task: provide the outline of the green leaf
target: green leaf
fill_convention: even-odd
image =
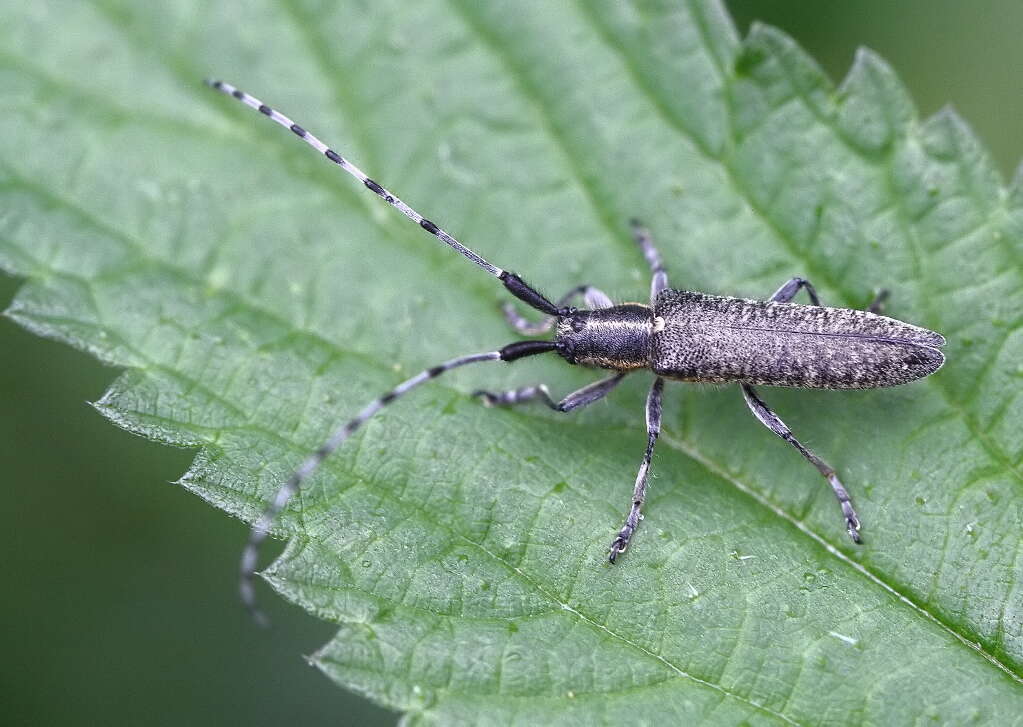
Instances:
[[[711,0],[553,3],[395,2],[205,4],[181,0],[153,5],[101,1],[8,7],[1,37],[0,267],[28,279],[7,314],[40,334],[64,340],[126,370],[96,406],[117,425],[200,453],[181,484],[227,512],[251,522],[283,478],[345,418],[403,377],[458,353],[490,350],[513,339],[497,313],[500,286],[399,216],[280,128],[198,83],[217,74],[285,111],[486,257],[555,293],[587,281],[623,299],[643,299],[648,275],[627,234],[628,217],[644,218],[667,256],[673,286],[762,298],[793,274],[811,279],[827,303],[862,308],[878,286],[893,289],[890,314],[946,334],[948,363],[936,376],[904,388],[870,392],[764,391],[786,422],[842,473],[863,518],[865,546],[849,544],[830,490],[801,458],[750,417],[734,387],[669,386],[646,521],[619,567],[605,564],[607,546],[623,515],[645,439],[642,410],[646,376],[631,376],[607,402],[567,417],[536,408],[487,411],[465,393],[541,381],[562,393],[595,377],[551,358],[456,372],[379,415],[320,469],[278,525],[289,546],[266,576],[279,593],[340,628],[313,661],[332,678],[417,722],[819,724],[936,722],[1018,724],[1023,713],[1023,581],[1020,577],[1023,191],[1007,188],[972,133],[951,110],[924,121],[885,62],[864,50],[838,89],[783,33],[761,26],[740,41],[722,7]]]

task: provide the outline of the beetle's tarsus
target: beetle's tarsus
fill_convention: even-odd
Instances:
[[[625,532],[627,528],[623,528],[623,530],[615,539],[611,545],[608,559],[611,564],[615,564],[618,556],[625,552],[628,546],[631,534]]]
[[[252,619],[258,627],[266,629],[270,628],[270,619],[261,611],[257,609],[249,611]]]
[[[480,399],[483,405],[488,408],[492,408],[495,404],[495,397],[491,392],[483,390],[477,390],[473,392],[470,397]]]
[[[863,542],[859,532],[861,524],[851,502],[848,498],[848,494],[838,481],[837,476],[833,475],[827,479],[833,484],[833,486],[837,484],[836,492],[841,492],[843,497],[840,501],[846,522],[847,532],[854,543],[859,544]]]
[[[863,543],[862,537],[859,532],[860,526],[859,520],[854,518],[852,519],[847,519],[847,531],[853,542],[859,545]]]

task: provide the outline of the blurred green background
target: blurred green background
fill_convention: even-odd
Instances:
[[[0,679],[0,713],[9,725],[168,724],[392,724],[396,717],[336,688],[301,659],[330,637],[332,628],[263,593],[275,627],[267,632],[252,625],[236,601],[234,577],[245,528],[171,483],[185,471],[193,454],[144,441],[108,424],[86,402],[98,399],[117,372],[61,344],[39,339],[0,319],[0,401],[0,456],[6,476],[0,547],[4,553]],[[905,0],[901,2],[822,0],[810,4],[779,0],[736,0],[728,3],[742,32],[756,19],[780,27],[797,39],[837,81],[843,76],[859,44],[874,48],[894,66],[925,116],[951,102],[975,128],[1008,178],[1023,154],[1023,45],[1023,4],[1015,0]],[[0,306],[6,306],[18,287],[17,281],[0,277]]]

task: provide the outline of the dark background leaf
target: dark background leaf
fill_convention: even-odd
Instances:
[[[943,664],[929,688],[950,696],[935,715],[983,716],[1001,707],[997,670],[962,644],[974,640],[1018,674],[1020,632],[1013,593],[1019,518],[1018,436],[1012,401],[1019,267],[1013,205],[999,202],[993,171],[954,123],[932,123],[892,156],[884,145],[898,133],[898,89],[858,88],[837,133],[811,123],[828,117],[835,99],[776,35],[762,32],[743,54],[733,89],[734,132],[765,134],[786,158],[827,159],[832,178],[780,182],[761,156],[729,157],[733,194],[720,194],[725,119],[700,98],[715,69],[671,66],[690,57],[670,43],[694,40],[683,32],[659,46],[606,8],[515,34],[517,19],[454,4],[443,9],[448,22],[380,13],[364,24],[344,23],[344,44],[322,33],[354,12],[321,23],[300,4],[275,21],[240,10],[193,17],[172,4],[162,19],[117,6],[88,7],[6,31],[7,155],[5,263],[32,280],[12,308],[22,322],[70,338],[111,362],[139,367],[116,385],[105,410],[183,444],[206,443],[214,454],[189,482],[224,508],[253,511],[253,481],[266,493],[281,472],[262,470],[262,461],[292,461],[363,394],[340,390],[349,379],[372,389],[395,379],[374,362],[395,360],[408,371],[460,347],[504,340],[488,281],[425,242],[277,130],[188,84],[215,68],[288,110],[497,260],[555,289],[588,279],[630,298],[646,287],[621,223],[631,213],[647,216],[672,255],[675,284],[760,296],[794,273],[809,274],[832,302],[861,306],[874,283],[898,285],[893,312],[955,336],[949,352],[960,367],[914,389],[857,396],[770,392],[783,416],[841,467],[870,523],[863,572],[820,546],[849,553],[829,500],[809,471],[748,418],[734,392],[671,390],[668,446],[660,453],[648,531],[625,571],[564,586],[580,570],[541,540],[523,551],[515,520],[548,481],[564,493],[541,519],[560,523],[576,554],[600,554],[635,466],[642,384],[634,381],[607,406],[556,429],[556,417],[485,414],[442,387],[374,426],[358,450],[339,458],[332,471],[376,484],[322,510],[311,491],[306,523],[395,517],[376,493],[417,481],[444,482],[447,469],[500,463],[514,485],[492,502],[510,509],[494,522],[511,525],[496,563],[514,562],[559,603],[603,606],[616,632],[643,645],[651,583],[679,613],[660,612],[677,631],[685,669],[729,693],[716,717],[725,721],[754,702],[804,721],[867,718],[894,707],[920,711],[910,683],[870,703],[808,715],[795,690],[781,707],[776,686],[793,679],[782,653],[799,654],[815,677],[794,682],[815,696],[830,677],[860,684],[893,645]],[[126,655],[165,667],[167,647],[114,650],[106,639],[89,650],[87,609],[74,608],[88,584],[119,583],[132,615],[163,625],[177,617],[193,642],[217,578],[196,589],[202,609],[179,607],[160,620],[129,579],[82,577],[112,556],[99,552],[72,572],[87,582],[73,589],[56,569],[96,532],[148,534],[164,555],[136,569],[167,590],[169,562],[199,563],[177,552],[185,528],[154,536],[152,494],[136,489],[143,510],[112,507],[127,491],[108,482],[97,515],[80,516],[102,490],[75,467],[73,494],[46,498],[42,510],[77,502],[72,514],[13,532],[53,596],[36,600],[65,615],[67,665],[88,653]],[[279,587],[330,615],[361,613],[404,654],[411,633],[394,577],[378,578],[389,547],[409,543],[392,521],[391,541],[350,563],[364,563],[377,595],[364,601],[323,590],[322,549],[295,549],[275,574]],[[467,708],[412,670],[405,684],[352,669],[367,630],[350,625],[320,659],[329,671],[395,705]],[[464,584],[517,586],[507,572],[480,575],[478,558],[455,549],[418,588],[417,607],[449,615],[443,627],[422,617],[417,626],[447,632],[453,608],[487,610],[487,600],[465,602]],[[448,382],[462,392],[475,381],[548,379],[561,389],[584,379],[572,370],[525,365]],[[895,215],[842,217],[870,199],[858,185],[886,168]],[[454,433],[488,432],[497,449],[420,438],[440,410]],[[56,447],[51,419],[45,446],[12,481],[44,482]],[[795,113],[776,126],[757,110],[785,99],[769,95],[794,77]],[[685,712],[701,689],[678,691],[671,681],[643,702]],[[209,576],[231,571],[238,528],[208,546],[223,556]],[[76,437],[109,471],[132,457]],[[546,32],[571,34],[578,51],[544,55]],[[552,638],[571,616],[556,615],[519,639]],[[240,368],[217,361],[218,351],[255,351]],[[372,244],[372,254],[340,255],[338,239]],[[174,478],[186,459],[164,454],[169,472],[132,481]],[[911,597],[934,621],[893,600],[885,585]],[[275,708],[296,715],[277,687],[261,691]],[[682,547],[679,561],[658,556],[657,537]],[[824,232],[815,246],[805,240],[818,205]],[[409,47],[410,28],[434,28],[428,42]],[[116,631],[127,617],[107,608],[99,622]],[[417,275],[432,281],[421,297],[404,298]],[[377,266],[388,272],[371,290],[357,284]],[[527,587],[517,609],[537,609],[537,588]],[[375,457],[386,436],[395,453],[382,466]],[[847,642],[837,623],[870,629]],[[25,710],[60,709],[60,702],[31,700]],[[708,61],[727,56],[727,36],[720,37]],[[96,396],[102,372],[76,396]],[[612,60],[619,71],[603,79],[592,75]],[[538,419],[545,435],[534,439],[524,426]],[[621,648],[597,635],[591,650]],[[117,670],[91,669],[109,686]],[[451,85],[468,74],[472,94]],[[875,66],[864,81],[888,83]],[[812,197],[836,189],[849,193],[838,199]],[[288,401],[311,407],[298,418]],[[448,185],[430,184],[436,166]],[[482,312],[459,313],[469,300]]]

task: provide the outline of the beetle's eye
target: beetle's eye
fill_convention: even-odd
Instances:
[[[571,325],[572,329],[576,332],[580,332],[587,326],[584,320],[580,318],[572,318]]]

